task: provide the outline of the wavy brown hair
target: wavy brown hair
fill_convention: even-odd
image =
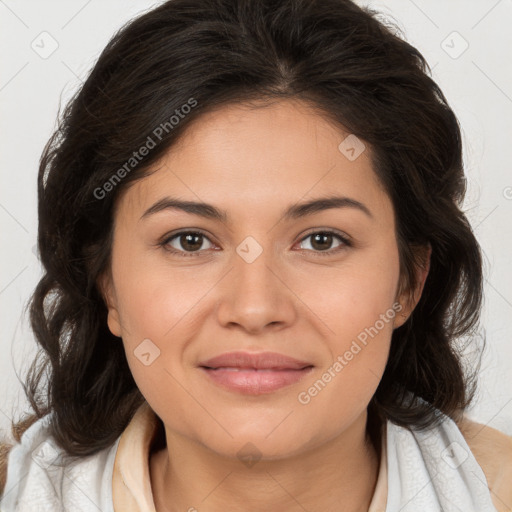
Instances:
[[[192,122],[211,110],[232,103],[297,98],[313,106],[322,115],[364,140],[371,150],[373,167],[394,205],[400,262],[400,289],[414,290],[417,266],[422,264],[418,248],[432,246],[430,269],[420,301],[405,324],[393,331],[388,365],[369,407],[369,429],[387,419],[405,427],[426,428],[438,422],[437,409],[455,419],[472,402],[476,387],[476,372],[464,367],[459,340],[475,338],[482,298],[482,260],[479,246],[461,206],[466,187],[458,122],[419,51],[404,40],[397,28],[380,20],[377,14],[348,0],[170,0],[129,22],[116,33],[101,54],[85,82],[59,116],[59,126],[42,152],[38,181],[39,251],[44,273],[30,301],[31,324],[41,352],[28,371],[24,388],[34,413],[13,425],[16,441],[31,422],[53,410],[51,431],[57,443],[71,455],[86,456],[113,445],[143,400],[129,369],[122,344],[107,328],[107,309],[97,284],[100,276],[109,269],[114,209],[119,194],[157,162]],[[166,131],[153,149],[105,193],[104,186],[161,125],[178,116],[180,121]],[[179,114],[192,97],[198,103],[184,115]],[[411,393],[421,401],[406,400]]]

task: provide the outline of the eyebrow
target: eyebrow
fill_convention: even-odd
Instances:
[[[284,220],[294,220],[327,210],[338,208],[351,208],[359,210],[372,219],[374,218],[369,208],[359,201],[354,199],[342,196],[330,196],[319,198],[302,203],[295,204],[290,206],[284,211],[283,216]],[[221,221],[227,223],[229,217],[226,211],[221,210],[210,204],[202,202],[189,201],[185,201],[170,197],[165,197],[158,201],[145,211],[141,218],[141,220],[153,214],[166,210],[179,210],[191,214],[200,216],[209,219]]]

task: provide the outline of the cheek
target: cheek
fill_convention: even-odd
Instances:
[[[149,259],[137,258],[136,254],[130,257],[120,258],[113,270],[118,300],[119,311],[124,330],[124,338],[132,344],[145,338],[160,340],[171,335],[172,331],[189,315],[193,314],[193,308],[200,300],[209,285],[202,280],[191,279],[192,270],[183,271],[166,264],[165,260],[155,262]]]
[[[313,277],[304,280],[301,293],[305,303],[311,306],[316,317],[322,320],[317,322],[326,334],[326,340],[329,356],[322,367],[323,373],[306,383],[302,389],[304,393],[302,403],[315,402],[319,410],[333,410],[330,414],[344,417],[365,407],[375,392],[386,366],[395,319],[401,308],[395,297],[399,273],[398,250],[391,243],[387,248],[363,255],[340,268],[325,268],[321,277],[313,287]],[[336,410],[330,409],[335,404]]]
[[[307,423],[311,429],[322,429],[324,425],[329,424],[331,434],[338,433],[340,426],[347,426],[366,409],[380,382],[388,360],[394,319],[399,312],[399,307],[394,306],[391,294],[384,288],[377,293],[375,289],[370,293],[362,286],[363,279],[356,281],[359,287],[355,287],[349,299],[341,298],[328,305],[331,309],[324,313],[333,332],[326,340],[329,356],[314,377],[304,382],[297,396],[297,401],[303,409]]]
[[[116,260],[113,269],[122,328],[122,337],[129,366],[139,389],[148,400],[168,396],[179,397],[184,393],[179,384],[186,382],[187,350],[190,341],[199,335],[204,318],[205,294],[218,282],[218,277],[202,275],[189,269],[181,269],[173,268],[165,262],[142,263],[133,256]]]
[[[337,354],[344,352],[347,345],[361,333],[364,339],[364,332],[377,324],[378,331],[382,331],[383,337],[390,336],[394,317],[400,307],[396,301],[396,293],[399,276],[399,259],[397,246],[390,243],[381,244],[379,249],[358,252],[341,263],[319,266],[313,271],[309,268],[302,272],[300,278],[289,276],[290,282],[294,282],[294,291],[308,307],[311,313],[311,318],[316,318],[318,327],[331,341],[331,350]],[[385,324],[380,320],[382,314],[386,315]]]
[[[175,280],[167,279],[154,269],[145,269],[139,273],[137,279],[126,279],[119,289],[121,299],[121,315],[123,323],[123,342],[128,363],[135,382],[143,395],[152,404],[168,401],[170,396],[177,403],[188,399],[179,383],[186,382],[183,367],[183,354],[189,339],[194,336],[190,322],[193,318],[194,307],[201,295],[189,287],[183,287]]]

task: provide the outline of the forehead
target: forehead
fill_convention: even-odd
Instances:
[[[290,204],[320,196],[340,194],[365,203],[372,203],[376,209],[389,207],[389,200],[373,169],[369,147],[342,128],[323,116],[309,104],[296,100],[282,100],[267,104],[252,105],[244,104],[227,105],[206,113],[190,124],[180,138],[167,152],[154,168],[149,176],[138,181],[128,190],[127,197],[131,210],[144,210],[168,194],[190,200],[224,205],[229,216],[230,203],[256,213],[265,207],[278,204],[281,210]]]

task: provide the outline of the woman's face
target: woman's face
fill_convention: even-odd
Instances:
[[[392,332],[410,311],[398,304],[399,260],[392,203],[377,180],[369,158],[370,151],[302,103],[288,99],[257,110],[234,104],[202,116],[170,151],[153,174],[134,183],[120,198],[115,218],[111,276],[106,283],[110,330],[122,339],[133,376],[143,395],[165,424],[167,433],[184,436],[221,454],[234,457],[246,445],[268,459],[293,455],[328,442],[356,424],[363,425],[367,406],[378,385],[386,365]],[[234,370],[205,370],[201,365],[210,358],[234,351],[249,353],[274,352],[299,360],[310,367],[303,370]],[[329,207],[300,208],[313,200],[337,197],[350,199]],[[170,206],[170,199],[212,205],[187,211]],[[218,219],[214,211],[226,216]]]

